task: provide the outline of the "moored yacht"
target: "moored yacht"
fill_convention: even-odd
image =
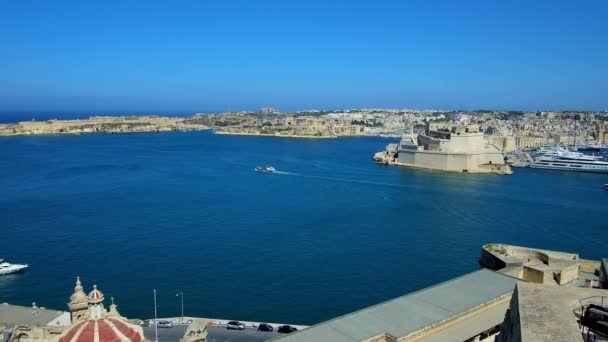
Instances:
[[[555,154],[546,154],[537,157],[530,167],[535,168],[585,172],[608,173],[608,162],[600,161],[601,157],[588,156],[575,152],[568,152],[559,152]]]
[[[2,259],[0,259],[0,275],[5,274],[17,273],[29,267],[27,264],[12,264],[7,262]]]

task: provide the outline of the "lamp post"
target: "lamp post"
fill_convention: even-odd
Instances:
[[[155,325],[155,342],[158,342],[158,329],[157,312],[157,306],[156,293],[156,289],[154,289],[154,307]]]
[[[176,296],[181,296],[181,317],[182,323],[184,320],[184,296],[183,292],[179,292],[181,293],[177,293]]]

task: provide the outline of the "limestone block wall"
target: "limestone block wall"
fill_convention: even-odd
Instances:
[[[577,279],[579,274],[579,266],[575,264],[567,267],[563,268],[559,274],[557,275],[555,280],[559,283],[557,284],[563,285],[568,283]]]
[[[553,272],[545,272],[525,266],[524,265],[523,272],[523,279],[532,282],[542,284],[548,284],[553,283]]]
[[[481,256],[480,257],[479,262],[481,266],[494,270],[498,270],[503,268],[507,266],[506,265],[505,262],[495,256],[484,248],[482,248]]]
[[[484,137],[482,133],[470,133],[468,134],[460,135],[452,134],[450,139],[450,143],[448,147],[449,151],[458,152],[468,152],[473,151],[477,152],[482,151],[485,144]]]
[[[400,151],[397,162],[419,167],[438,170],[451,171],[474,170],[478,167],[469,161],[468,155],[457,154],[452,154],[438,153],[419,151],[417,153],[413,153],[405,151]]]

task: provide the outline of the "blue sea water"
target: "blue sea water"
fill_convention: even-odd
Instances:
[[[32,303],[64,310],[78,274],[89,291],[95,282],[108,298],[114,296],[121,312],[128,317],[153,317],[153,289],[158,289],[159,316],[178,316],[180,311],[178,292],[184,292],[186,315],[220,318],[312,324],[477,270],[481,244],[499,242],[581,253],[581,257],[595,259],[607,256],[608,194],[601,186],[608,181],[607,175],[516,168],[513,176],[454,174],[380,166],[371,161],[371,155],[392,141],[380,138],[346,138],[317,140],[213,135],[209,132],[18,137],[0,138],[0,257],[31,265],[24,274],[0,277],[0,302],[28,305]],[[271,174],[253,172],[255,165],[274,165],[281,173]]]
[[[141,115],[159,115],[175,117],[194,115],[194,112],[180,112],[136,111],[112,111],[108,112],[74,111],[37,111],[33,110],[29,111],[12,111],[0,110],[0,124],[7,124],[30,120],[41,121],[52,120],[56,119],[63,120],[86,119],[92,116],[118,116]],[[213,113],[219,111],[203,111],[206,113]]]

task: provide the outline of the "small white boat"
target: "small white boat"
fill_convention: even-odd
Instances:
[[[2,259],[0,259],[0,275],[7,274],[15,273],[19,272],[28,268],[28,264],[12,264],[7,262]]]
[[[276,170],[274,167],[270,166],[257,166],[255,169],[255,171],[261,172],[265,172],[270,173],[277,171]]]

